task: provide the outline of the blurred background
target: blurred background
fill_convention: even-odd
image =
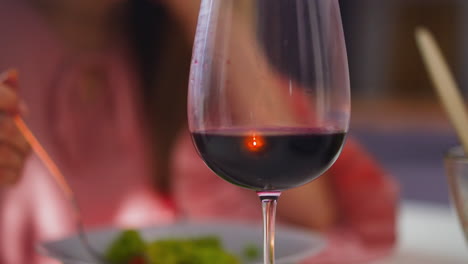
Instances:
[[[349,58],[352,92],[353,97],[351,134],[360,140],[401,184],[403,199],[440,203],[448,206],[449,198],[447,183],[444,172],[443,157],[448,148],[458,143],[456,136],[439,103],[434,89],[426,72],[414,39],[414,31],[417,26],[425,26],[433,32],[443,50],[460,86],[464,93],[468,93],[468,79],[465,74],[468,61],[468,27],[468,0],[398,0],[386,1],[364,0],[340,0],[341,5]]]
[[[452,215],[447,182],[444,170],[443,157],[448,148],[458,144],[456,135],[440,105],[425,69],[415,42],[414,33],[417,26],[424,26],[433,32],[447,58],[450,65],[463,92],[468,95],[468,48],[468,13],[468,0],[340,0],[349,60],[353,101],[352,108],[351,136],[356,137],[400,184],[402,200],[423,202],[439,205],[443,210],[403,204],[400,232],[402,247],[412,254],[414,249],[432,253],[438,251],[443,256],[453,257],[458,254],[465,260],[468,256],[456,218]],[[167,33],[174,43],[182,43],[180,34],[181,29],[171,27]],[[394,263],[445,263],[456,264],[465,262],[434,260],[429,256],[425,261],[412,261]],[[184,60],[183,56],[190,56],[189,49],[186,54],[182,51],[179,58],[170,58],[174,67],[179,69],[178,60]],[[178,76],[171,77],[180,81],[182,89],[186,90],[186,81]],[[109,1],[88,1],[89,6]],[[441,231],[436,234],[427,230],[436,230]],[[188,4],[192,0],[183,0]],[[181,47],[174,47],[175,51]]]

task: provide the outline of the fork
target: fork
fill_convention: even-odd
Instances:
[[[89,253],[92,258],[100,264],[110,264],[106,260],[103,255],[93,248],[90,243],[85,231],[80,207],[77,201],[76,196],[69,184],[58,167],[47,152],[40,143],[24,121],[19,115],[14,116],[14,121],[19,130],[31,146],[33,150],[47,168],[60,188],[64,193],[71,204],[73,208],[75,220],[79,238],[86,251]]]

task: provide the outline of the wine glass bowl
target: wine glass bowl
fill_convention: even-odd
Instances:
[[[344,139],[344,133],[313,129],[300,129],[258,128],[254,130],[233,130],[224,130],[197,132],[193,133],[194,140],[201,156],[212,170],[227,181],[240,186],[258,191],[281,191],[302,185],[317,177],[332,164],[335,159]]]
[[[189,95],[189,124],[191,131],[208,130],[223,128],[258,126],[312,127],[332,127],[336,130],[347,131],[350,105],[348,69],[339,9],[337,1],[311,0],[290,1],[286,0],[204,0],[201,5],[199,22],[196,35],[192,62]]]
[[[265,230],[265,248],[269,247],[264,263],[274,263],[273,250],[274,212],[277,198],[281,191],[303,185],[322,175],[336,160],[344,143],[349,124],[350,112],[350,92],[347,59],[338,0],[202,0],[193,51],[188,98],[188,111],[189,127],[198,152],[207,165],[218,175],[233,184],[256,191],[264,202]]]

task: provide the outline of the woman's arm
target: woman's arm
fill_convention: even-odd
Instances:
[[[300,187],[285,191],[281,196],[278,202],[277,214],[280,219],[288,223],[317,230],[324,231],[328,230],[336,224],[338,217],[339,211],[335,204],[336,204],[335,197],[331,188],[330,183],[329,175],[323,175],[315,181]]]

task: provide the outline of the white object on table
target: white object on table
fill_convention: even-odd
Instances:
[[[463,233],[454,210],[446,205],[435,204],[412,201],[405,201],[402,205],[399,220],[399,242],[395,254],[387,259],[376,262],[375,264],[461,264],[468,263],[468,247],[464,240]]]

